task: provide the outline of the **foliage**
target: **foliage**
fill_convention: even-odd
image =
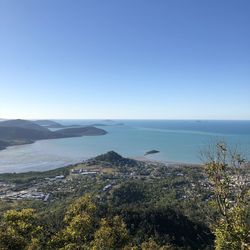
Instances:
[[[118,216],[116,216],[110,219],[105,218],[101,219],[100,226],[97,230],[94,235],[94,239],[91,244],[93,250],[103,250],[120,249],[127,244],[129,236],[127,231],[126,226],[122,219]]]
[[[139,183],[133,182],[129,182],[124,184],[120,187],[121,188],[116,189],[113,194],[113,201],[116,206],[129,203],[137,203],[142,201],[145,199],[145,195],[143,191],[143,186],[138,182]]]
[[[0,237],[0,249],[7,250],[15,250],[25,249],[30,250],[35,249],[39,249],[39,245],[42,229],[42,227],[38,225],[38,220],[34,210],[32,209],[24,209],[20,211],[12,210],[8,210],[4,215],[1,222]]]
[[[172,209],[168,208],[140,208],[136,207],[131,207],[125,208],[121,211],[117,211],[117,213],[122,214],[123,218],[135,243],[140,244],[146,241],[150,238],[155,239],[161,245],[168,243],[181,247],[189,247],[193,249],[201,249],[205,246],[211,244],[213,238],[211,233],[207,227],[201,224],[195,223],[180,213],[178,213]]]
[[[141,246],[141,250],[173,250],[176,249],[172,246],[168,244],[168,245],[161,246],[156,243],[152,238],[149,238],[149,240],[142,243]]]
[[[54,248],[71,249],[82,249],[83,245],[84,247],[90,239],[93,233],[94,229],[95,216],[96,206],[92,201],[89,195],[85,195],[77,200],[71,204],[68,210],[65,215],[64,220],[66,226],[53,237],[50,242],[50,246]]]
[[[235,250],[242,249],[249,249],[249,227],[247,226],[246,219],[246,213],[245,208],[241,207],[235,207],[229,212],[228,213],[228,218],[227,220],[223,219],[220,219],[217,223],[214,230],[215,230],[215,237],[216,235],[215,245],[217,250],[224,249],[231,249]]]
[[[208,161],[205,165],[205,169],[211,185],[214,196],[214,203],[218,209],[219,215],[216,222],[211,224],[216,237],[215,242],[215,246],[217,250],[224,249],[230,249],[234,250],[243,249],[248,249],[249,245],[248,244],[250,237],[249,231],[250,229],[247,223],[247,203],[249,198],[247,194],[249,194],[249,186],[247,185],[247,181],[242,174],[242,170],[245,166],[245,161],[236,150],[230,150],[225,143],[219,141],[214,148],[214,151],[208,150],[206,154]]]

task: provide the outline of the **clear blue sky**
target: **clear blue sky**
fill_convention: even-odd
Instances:
[[[250,119],[250,0],[244,0],[155,0],[39,0],[0,0],[0,117],[11,118],[133,118],[142,119],[147,118],[160,119]]]

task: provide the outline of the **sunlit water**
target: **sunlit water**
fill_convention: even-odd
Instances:
[[[66,125],[73,124],[80,124],[84,125],[88,124],[99,123],[110,125],[99,127],[108,131],[108,134],[103,136],[87,136],[62,139],[44,140],[38,141],[33,144],[10,147],[0,152],[0,172],[22,172],[34,170],[46,170],[55,168],[78,162],[108,151],[113,150],[127,157],[134,157],[139,158],[144,156],[145,152],[154,149],[159,150],[160,153],[146,156],[146,158],[156,160],[171,162],[200,163],[200,151],[210,144],[222,139],[232,146],[238,145],[239,149],[249,160],[250,152],[250,121],[172,121],[134,120],[118,121],[62,120],[60,122]],[[121,122],[125,125],[116,125]]]

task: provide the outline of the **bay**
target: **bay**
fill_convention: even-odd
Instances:
[[[32,144],[9,147],[5,150],[0,151],[0,172],[13,172],[42,171],[55,168],[82,161],[108,151],[113,150],[126,157],[141,158],[160,161],[169,162],[201,163],[200,152],[208,145],[216,142],[222,140],[226,142],[232,147],[238,146],[239,150],[249,159],[250,153],[250,121],[229,121],[167,120],[68,120],[56,120],[65,125],[87,125],[94,124],[105,125],[100,127],[109,133],[103,136],[88,136],[38,141]],[[159,153],[150,155],[144,156],[145,152],[153,149],[161,151]]]

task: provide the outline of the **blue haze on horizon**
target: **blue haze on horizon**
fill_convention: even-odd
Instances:
[[[154,1],[144,0],[108,1],[86,0],[81,1],[53,0],[34,1],[30,0],[0,0],[0,118],[12,118],[97,119],[101,118],[124,119],[250,119],[250,1],[216,0],[205,1],[193,0],[162,0]]]

